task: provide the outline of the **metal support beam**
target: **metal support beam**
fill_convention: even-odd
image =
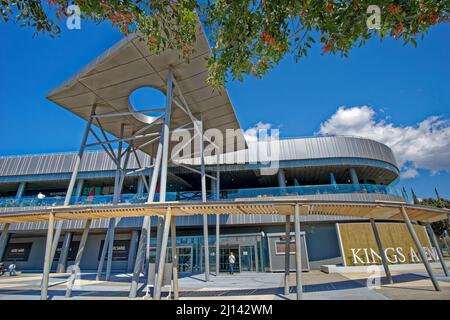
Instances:
[[[88,236],[92,221],[93,220],[90,219],[86,220],[82,235],[79,246],[78,250],[73,267],[72,268],[72,272],[67,285],[67,288],[65,296],[67,298],[71,297],[76,274],[79,270],[79,266],[81,262]]]
[[[25,190],[26,184],[26,182],[20,182],[19,186],[16,193],[16,199],[18,199],[22,198],[23,194]]]
[[[0,238],[0,260],[1,262],[4,257],[7,246],[9,237],[9,230],[10,224],[8,223],[4,223],[3,226],[2,232]]]
[[[419,240],[412,224],[407,213],[405,208],[402,205],[401,210],[402,214],[405,222],[412,238],[418,251],[420,256],[434,287],[436,291],[441,291],[439,284],[436,278],[435,277],[434,273],[421,244]]]
[[[101,132],[103,137],[106,142],[110,152],[109,154],[111,158],[114,162],[117,162],[117,156],[106,134],[98,118],[94,119],[96,120],[97,125]],[[99,142],[101,141],[98,138]]]
[[[127,142],[139,139],[141,139],[149,137],[153,137],[157,135],[159,133],[147,133],[149,134],[134,135],[129,137],[116,139],[107,141],[104,141],[93,143],[88,144],[85,146],[90,147],[106,145],[110,143],[114,143]]]
[[[96,105],[93,105],[90,112],[90,116],[85,128],[79,150],[68,187],[63,206],[69,206],[70,202],[75,185],[78,173],[79,170],[89,134],[92,125],[93,117],[96,109]],[[61,233],[63,224],[63,220],[56,222],[56,227],[50,255],[50,261],[53,261],[54,255],[55,255]]]
[[[359,184],[359,180],[355,169],[354,168],[350,168],[349,170],[350,176],[351,181],[353,185],[358,186]]]
[[[199,148],[201,164],[201,184],[202,202],[207,202],[206,191],[206,180],[205,171],[204,148],[204,144],[203,125],[202,121],[197,121],[196,125],[197,129],[197,133],[199,137]],[[210,281],[209,255],[209,247],[208,224],[208,218],[207,214],[203,214],[203,225],[204,247],[204,255],[205,277],[205,281]]]
[[[133,272],[134,267],[134,263],[136,259],[136,253],[138,240],[139,238],[139,234],[138,230],[132,230],[131,235],[129,251],[127,268],[127,272],[129,273]]]
[[[142,270],[144,261],[145,253],[144,251],[146,247],[147,239],[149,232],[151,217],[149,216],[145,216],[141,229],[136,257],[134,264],[132,280],[129,294],[129,298],[135,298],[137,294],[137,289],[139,282],[140,275]],[[148,268],[148,265],[145,266]]]
[[[137,294],[137,289],[139,282],[140,274],[142,270],[144,262],[145,262],[145,269],[147,274],[147,278],[148,280],[149,259],[150,240],[151,218],[150,216],[145,216],[142,224],[137,253],[135,262],[130,290],[129,294],[129,298],[135,298]],[[160,169],[162,154],[162,141],[160,140],[158,147],[154,165],[151,176],[149,195],[147,201],[149,203],[154,201],[154,198]],[[145,261],[144,260],[144,252],[145,254]],[[146,279],[148,285],[148,281]]]
[[[176,217],[171,218],[171,232],[172,254],[172,267],[173,293],[173,299],[178,301],[179,297],[178,274],[178,257],[176,239]]]
[[[136,191],[137,194],[141,194],[144,193],[144,183],[145,179],[142,174],[138,178],[137,184]]]
[[[215,258],[216,270],[216,275],[217,277],[220,273],[220,215],[216,213],[216,254]],[[216,180],[211,182],[213,185],[215,182],[215,191],[216,193],[215,198],[217,202],[220,198],[220,170],[219,157],[218,153],[217,157]]]
[[[393,281],[388,264],[387,258],[384,251],[379,233],[374,219],[372,218],[371,217],[370,221],[372,229],[377,245],[378,249],[385,272],[388,283],[392,285]]]
[[[77,183],[75,192],[74,203],[76,203],[78,202],[80,197],[81,197],[84,185],[84,179],[79,179]]]
[[[160,257],[158,263],[158,271],[155,275],[155,285],[154,300],[160,300],[162,283],[164,275],[164,268],[166,260],[167,247],[170,228],[171,218],[172,214],[170,206],[169,208],[168,206],[164,221],[164,229],[162,235],[162,241],[160,253]]]
[[[51,268],[52,256],[51,257],[53,235],[54,231],[54,213],[50,212],[48,216],[49,218],[48,223],[47,236],[45,253],[44,262],[43,276],[41,284],[41,300],[47,300],[48,292],[48,287],[50,268]]]
[[[279,169],[277,175],[278,186],[284,188],[286,187],[286,181],[285,174],[283,169]]]
[[[155,261],[155,266],[159,266],[159,260],[161,255],[162,237],[164,218],[160,216],[157,217],[156,234],[156,240]],[[159,271],[158,269],[155,269],[155,273],[154,282],[155,280],[154,286],[156,286],[156,278]],[[150,275],[151,274],[147,273],[147,282],[149,285],[151,278],[150,280]]]
[[[114,242],[115,234],[115,230],[116,218],[112,218],[111,220],[110,218],[111,226],[112,226],[109,235],[108,243],[107,256],[107,260],[105,276],[105,280],[108,281],[110,280],[111,276],[112,265],[113,253]]]
[[[284,287],[284,295],[289,295],[290,289],[289,283],[290,273],[290,215],[286,215],[285,218],[285,266]]]
[[[72,238],[72,232],[66,232],[63,242],[61,250],[60,257],[59,256],[56,272],[59,273],[65,273],[66,271],[67,261],[70,248],[70,246]]]
[[[167,78],[166,101],[164,121],[162,132],[162,139],[160,139],[160,143],[162,142],[161,170],[160,185],[160,202],[166,202],[167,180],[167,176],[169,156],[170,132],[170,124],[172,111],[173,93],[173,70],[170,65],[169,67]],[[161,232],[161,226],[162,218],[158,218],[157,237],[156,260],[157,266],[166,261],[161,261],[161,259],[165,260],[166,253],[162,252],[163,248],[163,238]],[[155,273],[155,291],[161,290],[157,286],[157,280],[162,280],[162,273],[160,274],[161,269],[158,268]],[[148,278],[151,276],[148,272]]]
[[[296,203],[294,210],[294,227],[295,231],[296,263],[296,294],[297,300],[301,300],[303,292],[302,283],[302,269],[301,248],[302,248],[300,228],[300,206]]]
[[[433,245],[436,249],[438,256],[440,262],[444,273],[447,278],[449,275],[448,269],[445,262],[441,249],[438,242],[435,234],[431,226],[432,225],[428,223],[426,226],[428,233],[431,239]]]
[[[162,150],[161,169],[160,192],[160,202],[165,202],[166,200],[167,175],[168,165],[169,150],[170,138],[170,124],[172,108],[173,88],[173,71],[171,65],[168,70],[167,83],[166,106],[164,121],[162,138]]]
[[[115,179],[113,201],[114,206],[119,202],[123,181],[122,176],[124,176],[124,172],[122,166],[122,154],[123,144],[121,140],[118,145],[118,150],[117,155],[118,159],[116,172]],[[118,222],[116,218],[111,218],[109,225],[109,236],[107,250],[107,260],[105,278],[106,281],[109,281],[111,276],[112,263],[115,232],[115,227]],[[124,134],[124,128],[125,126],[122,122],[120,129],[120,138],[122,138]],[[127,154],[124,162],[124,166],[126,167],[129,155],[130,147],[127,150]],[[106,240],[105,238],[104,249],[106,246]]]

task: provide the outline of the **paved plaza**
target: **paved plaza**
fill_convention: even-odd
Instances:
[[[387,284],[383,277],[379,288],[371,289],[367,287],[367,274],[362,273],[334,274],[327,274],[317,270],[302,273],[304,300],[388,300],[417,299],[450,300],[450,277],[445,277],[440,269],[435,269],[442,291],[438,292],[434,291],[431,283],[423,271],[393,272],[394,284]],[[210,299],[269,300],[280,300],[295,299],[295,274],[291,274],[289,297],[283,294],[283,283],[284,273],[242,273],[233,275],[223,274],[217,277],[211,276],[211,282],[205,282],[203,274],[181,276],[179,281],[180,291],[180,299],[185,300],[197,299],[202,300]],[[72,299],[128,299],[128,292],[130,285],[130,274],[115,274],[110,281],[95,281],[95,273],[84,273],[76,283]],[[25,273],[15,277],[4,276],[0,277],[0,300],[38,300],[40,296],[40,287],[41,275],[36,273]],[[52,300],[64,299],[67,278],[67,274],[53,274],[50,280],[49,295]],[[145,293],[142,287],[138,299],[143,299]],[[168,295],[166,290],[162,296]]]

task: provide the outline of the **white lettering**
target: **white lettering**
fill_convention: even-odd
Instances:
[[[356,249],[353,248],[351,249],[353,258],[353,262],[355,265],[358,264],[357,260],[359,260],[361,264],[364,264],[364,262],[358,255],[359,251],[361,251],[361,249],[360,248]]]

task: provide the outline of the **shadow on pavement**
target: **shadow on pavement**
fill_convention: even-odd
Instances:
[[[207,291],[180,291],[180,297],[210,297],[215,296],[219,297],[230,296],[272,295],[284,296],[284,288],[280,287],[270,287],[272,288],[248,289],[209,290]],[[309,284],[303,286],[303,292],[307,293],[329,291],[340,290],[344,290],[367,287],[367,279],[358,279],[352,280],[348,280],[331,282],[320,284]],[[73,296],[76,297],[128,297],[128,288],[124,287],[125,290],[101,290],[97,291],[83,290],[73,290]],[[40,290],[36,289],[0,289],[0,295],[15,295],[40,296]],[[393,276],[394,284],[402,283],[420,280],[429,278],[420,274],[407,273]],[[50,289],[49,292],[50,299],[56,296],[65,296],[65,289]],[[114,282],[130,282],[130,277],[113,277]],[[95,274],[83,274],[82,280],[95,280]],[[382,276],[380,284],[388,284],[387,279]],[[296,286],[290,286],[290,293],[296,293]],[[143,292],[141,291],[138,297],[143,297]],[[203,279],[193,278],[199,281]]]

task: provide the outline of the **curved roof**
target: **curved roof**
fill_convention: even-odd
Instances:
[[[124,115],[99,119],[104,129],[115,137],[119,137],[121,124],[125,123],[125,136],[131,136],[137,132],[141,134],[155,134],[151,139],[147,136],[136,140],[136,146],[151,140],[160,133],[162,125],[162,119],[158,116],[142,118],[142,114],[133,113],[134,109],[130,107],[129,96],[134,90],[144,86],[150,86],[166,93],[166,79],[168,74],[169,66],[172,66],[176,85],[174,92],[174,99],[182,103],[184,98],[195,118],[202,118],[204,131],[211,128],[220,129],[223,133],[227,129],[239,129],[240,127],[226,90],[213,90],[206,82],[208,74],[207,61],[211,54],[210,48],[200,23],[193,52],[188,62],[180,58],[180,53],[176,50],[167,50],[158,55],[152,54],[147,45],[140,37],[135,34],[127,36],[97,58],[76,74],[54,89],[48,95],[48,99],[86,120],[90,117],[91,106],[96,105],[96,114],[125,113]],[[173,103],[172,110],[171,127],[175,128],[190,122],[190,118]],[[153,147],[156,141],[140,149],[151,156],[157,150]],[[165,106],[152,106],[150,101],[149,106],[153,108],[162,108]],[[239,146],[233,141],[229,141],[235,147]],[[146,130],[146,127],[151,123],[155,124]]]
[[[384,144],[373,140],[364,138],[347,136],[317,136],[319,137],[297,138],[289,138],[266,142],[248,142],[248,149],[221,155],[220,160],[222,164],[247,163],[268,162],[272,161],[276,158],[280,161],[321,159],[340,158],[355,158],[376,160],[384,162],[398,169],[397,161],[392,150]],[[205,158],[205,164],[216,164],[216,156],[210,156]],[[199,164],[199,157],[190,161],[195,164]],[[189,162],[189,159],[181,159],[184,161]],[[272,152],[276,152],[275,156]]]

